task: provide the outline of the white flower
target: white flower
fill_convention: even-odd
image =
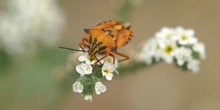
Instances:
[[[107,63],[112,64],[115,69],[115,71],[118,75],[120,73],[116,70],[118,67],[118,61],[115,57],[115,61],[113,61],[113,57],[109,56],[107,57],[103,60],[100,62],[105,63]]]
[[[177,63],[180,67],[181,66],[187,61],[190,59],[191,59],[192,55],[191,56],[192,51],[190,49],[183,47],[181,47],[177,49],[175,53],[175,57],[177,61]]]
[[[153,57],[152,59],[153,55],[149,54],[146,53],[148,52],[144,53],[146,52],[142,52],[138,54],[138,59],[137,60],[146,62],[147,65],[151,65],[153,61]]]
[[[166,41],[162,42],[162,40],[160,44],[161,50],[161,56],[164,61],[169,64],[171,64],[173,61],[176,49],[176,43],[175,42],[171,40],[172,41]]]
[[[193,71],[194,72],[198,72],[199,71],[199,67],[200,63],[199,60],[192,59],[190,60],[189,61],[187,65],[187,67],[188,69]]]
[[[175,34],[176,34],[174,29],[172,28],[167,27],[163,27],[160,31],[156,33],[156,37],[163,40],[172,40],[170,39],[175,40],[176,40],[176,38]]]
[[[91,102],[92,100],[92,95],[85,95],[84,100],[89,101]]]
[[[89,57],[88,52],[85,52],[83,55],[79,56],[78,60],[81,62],[85,62],[91,65],[92,65],[97,61],[95,57],[94,56],[90,56]]]
[[[18,54],[25,52],[28,48],[27,44],[27,40],[29,40],[31,39],[24,35],[24,34],[26,31],[27,30],[23,28],[22,29],[20,25],[22,25],[19,21],[13,18],[5,17],[5,16],[1,18],[0,19],[0,42],[4,49],[8,52],[13,54],[16,53],[14,54],[20,53]]]
[[[160,50],[160,46],[157,38],[152,38],[146,42],[142,50],[139,54],[138,56],[138,60],[144,61],[149,65],[151,65],[154,58],[156,61],[159,61],[161,56]]]
[[[82,76],[88,74],[92,74],[92,71],[93,69],[91,65],[87,63],[82,63],[76,66],[76,71]]]
[[[201,58],[204,59],[206,58],[205,51],[205,45],[202,43],[195,43],[193,46],[193,50],[199,53]]]
[[[149,47],[147,47],[151,50],[146,49],[146,51],[145,49],[146,53],[153,55],[153,58],[157,61],[159,61],[161,56],[160,50],[161,48],[159,42],[160,41],[159,38],[155,38],[150,40],[149,41]]]
[[[95,83],[95,90],[97,95],[101,95],[100,94],[105,92],[107,90],[106,86],[101,83],[103,82],[99,82],[99,81]]]
[[[165,61],[166,63],[170,64],[175,60],[177,64],[177,65],[182,66],[187,63],[186,67],[194,72],[195,72],[199,70],[199,61],[194,59],[193,58],[194,53],[192,52],[196,52],[199,54],[200,58],[204,59],[205,57],[205,47],[203,43],[198,43],[197,39],[194,35],[194,30],[190,29],[185,29],[181,27],[171,28],[167,27],[163,27],[160,31],[156,33],[154,37],[149,40],[144,44],[143,48],[137,56],[137,60],[141,61],[145,61],[148,65],[150,65],[155,61],[157,62],[161,60],[161,59]]]
[[[114,64],[115,68],[119,67],[118,66],[118,61],[115,57],[115,61],[113,61],[113,57],[109,56],[105,58],[104,61],[104,62]]]
[[[184,45],[189,45],[193,44],[197,42],[197,40],[194,36],[194,30],[190,29],[185,29],[181,27],[177,27],[176,30],[177,34],[176,37],[177,35],[177,40],[179,44]]]
[[[56,1],[57,0],[7,0],[6,4],[7,4],[6,10],[2,15],[0,19],[0,43],[3,49],[5,49],[8,53],[13,54],[19,54],[26,53],[24,54],[34,53],[34,51],[38,45],[35,44],[41,44],[45,46],[50,46],[56,44],[60,37],[61,31],[63,27],[64,23],[64,17]]]
[[[103,66],[102,67],[102,75],[105,76],[106,79],[110,81],[111,79],[112,81],[113,73],[115,70],[116,69],[113,64],[105,62]]]
[[[72,85],[73,89],[74,92],[78,93],[82,93],[84,88],[82,84],[78,81],[76,82]]]

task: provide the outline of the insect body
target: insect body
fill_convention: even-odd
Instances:
[[[101,23],[90,29],[84,29],[85,33],[86,33],[85,37],[83,37],[81,42],[79,44],[80,48],[85,52],[86,51],[85,48],[88,48],[88,55],[96,57],[95,55],[98,54],[105,55],[99,59],[98,60],[94,65],[98,63],[98,61],[99,61],[107,57],[107,56],[111,56],[113,59],[114,62],[115,60],[115,55],[118,55],[124,57],[123,59],[119,60],[119,62],[126,60],[130,59],[129,58],[127,55],[117,52],[117,49],[125,45],[131,40],[133,32],[130,29],[130,25],[123,24],[119,22],[114,20],[109,20],[111,21],[106,21]],[[74,50],[73,48],[72,50]]]

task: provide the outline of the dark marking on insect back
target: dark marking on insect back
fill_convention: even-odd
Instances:
[[[114,35],[111,30],[107,30],[109,37],[110,35],[113,39],[114,37]]]
[[[106,32],[106,30],[102,28],[101,30],[104,32]]]
[[[124,46],[129,43],[132,37],[131,35],[127,40],[123,46]]]

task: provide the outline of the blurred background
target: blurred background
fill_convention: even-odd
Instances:
[[[86,109],[97,110],[135,110],[206,110],[220,110],[220,83],[219,60],[220,52],[218,48],[220,39],[219,37],[220,21],[220,9],[218,0],[127,0],[32,0],[0,0],[0,110],[82,110]],[[134,36],[131,42],[119,50],[130,55],[135,52],[141,47],[142,42],[148,39],[152,36],[164,26],[172,26],[170,27],[182,26],[186,28],[193,28],[196,33],[196,37],[206,45],[207,59],[202,62],[200,72],[196,75],[189,72],[184,72],[172,65],[167,65],[163,63],[147,68],[142,68],[135,72],[129,73],[115,78],[110,82],[104,82],[108,89],[107,92],[99,96],[94,95],[92,103],[83,100],[82,96],[72,93],[72,85],[74,78],[73,72],[75,68],[70,64],[72,59],[71,52],[62,50],[57,48],[59,46],[78,48],[78,43],[84,35],[83,29],[92,27],[98,23],[109,19],[115,19],[123,21],[129,21],[132,25]]]

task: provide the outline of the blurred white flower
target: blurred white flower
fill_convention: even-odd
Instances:
[[[92,71],[93,69],[91,65],[87,63],[82,63],[76,66],[76,71],[82,76],[88,74],[86,75],[91,74],[92,74]]]
[[[179,27],[175,28],[163,27],[160,31],[156,33],[154,37],[153,37],[144,44],[143,48],[139,54],[138,52],[138,58],[139,62],[140,60],[145,62],[149,65],[150,65],[155,62],[162,60],[169,64],[175,61],[179,67],[181,67],[185,69],[183,65],[187,64],[187,69],[192,71],[195,72],[199,70],[200,59],[205,59],[205,47],[203,43],[198,42],[198,41],[194,34],[194,30],[190,29],[184,29],[183,27]]]
[[[172,63],[174,59],[173,58],[175,54],[176,48],[176,43],[172,41],[165,41],[160,43],[161,51],[161,56],[164,61],[169,64],[171,64]]]
[[[140,54],[139,52],[138,59],[139,60],[146,62],[148,65],[151,65],[153,61],[153,59],[157,62],[160,60],[161,56],[160,50],[160,46],[158,41],[157,38],[152,38],[146,42],[141,52]]]
[[[189,48],[181,47],[177,49],[175,53],[175,57],[177,61],[177,63],[180,67],[181,66],[186,62],[190,60],[192,56],[192,54],[191,56],[192,52]]]
[[[29,46],[28,47],[27,42],[29,39],[22,33],[26,33],[27,32],[26,29],[23,29],[19,26],[23,24],[17,20],[12,18],[7,17],[3,18],[4,17],[0,18],[0,37],[1,47],[2,45],[4,49],[10,53],[21,53],[25,52],[25,51]]]
[[[73,89],[74,92],[78,93],[82,93],[84,88],[82,84],[78,81],[76,82],[72,85]]]
[[[193,50],[199,53],[201,58],[204,59],[206,58],[205,49],[205,45],[202,43],[195,43],[193,46]]]
[[[150,51],[149,54],[152,54],[154,59],[157,61],[159,61],[161,56],[160,53],[161,55],[160,51],[161,47],[160,46],[159,40],[155,38],[154,39],[150,39],[148,43],[146,43],[150,45],[146,45],[144,48],[144,49],[146,52]]]
[[[107,80],[111,81],[113,76],[113,73],[115,70],[116,69],[114,65],[110,63],[105,62],[103,66],[102,67],[102,74]]]
[[[159,32],[157,32],[155,36],[160,39],[165,40],[176,40],[177,39],[175,35],[176,33],[176,31],[172,28],[167,27],[163,27]]]
[[[106,86],[102,84],[103,83],[99,81],[95,83],[95,90],[97,95],[101,95],[100,94],[105,92],[107,90]]]
[[[199,70],[200,61],[198,60],[192,59],[191,61],[190,59],[187,65],[187,67],[188,69],[193,71],[194,72],[198,72]]]
[[[151,65],[153,61],[153,57],[152,59],[153,55],[149,54],[145,54],[144,52],[141,53],[139,53],[137,59],[139,61],[144,61],[147,65]]]
[[[36,48],[37,44],[42,44],[46,46],[51,46],[57,43],[60,37],[61,31],[63,27],[64,23],[64,17],[60,9],[59,8],[56,0],[7,0],[7,6],[8,6],[5,12],[1,14],[0,21],[0,41],[2,48],[6,50],[8,52],[14,54],[20,53],[20,54],[24,53],[27,54],[27,52],[35,50],[34,48]]]
[[[179,44],[184,45],[189,45],[193,44],[197,42],[197,40],[194,36],[194,30],[190,29],[185,29],[181,27],[177,27],[176,29],[176,33],[177,39]]]
[[[92,95],[85,95],[84,100],[92,102]]]

